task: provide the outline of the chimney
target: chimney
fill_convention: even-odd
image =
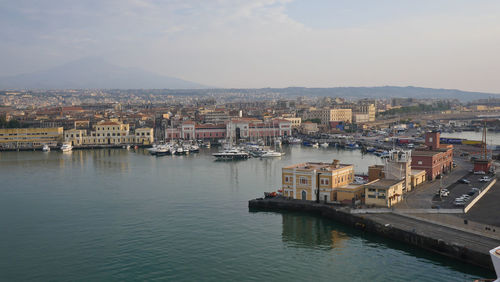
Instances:
[[[439,149],[440,145],[440,133],[436,131],[431,131],[433,132],[427,132],[425,135],[425,143],[429,148],[431,150],[435,150]]]
[[[332,165],[336,168],[340,167],[339,166],[339,161],[340,160],[334,159],[332,163]]]

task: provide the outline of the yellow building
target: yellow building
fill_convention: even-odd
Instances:
[[[365,205],[373,205],[383,207],[391,207],[402,200],[404,180],[390,179],[383,179],[379,180],[376,180],[364,186],[365,192]]]
[[[309,200],[316,200],[317,196],[318,186],[320,191],[319,200],[327,202],[337,201],[337,196],[335,188],[347,185],[354,180],[354,169],[353,165],[345,164],[340,164],[338,160],[335,160],[331,163],[310,162],[284,167],[282,170],[282,188],[284,196],[296,199]]]
[[[108,145],[118,146],[121,145],[148,145],[154,143],[153,128],[139,128],[135,130],[135,134],[131,134],[129,130],[129,124],[125,124],[115,121],[105,121],[99,123],[95,126],[95,130],[89,133],[85,130],[76,130],[78,129],[65,130],[64,137],[65,142],[69,142],[74,146],[85,146]]]
[[[286,117],[283,119],[290,121],[291,123],[292,128],[299,128],[301,125],[301,121],[303,120],[299,117]]]
[[[412,168],[411,173],[411,184],[412,188],[414,188],[419,185],[425,182],[426,178],[426,171],[424,170],[413,170]]]
[[[327,108],[325,109],[316,109],[310,110],[304,114],[304,120],[320,119],[322,125],[326,125],[333,121],[341,121],[347,123],[352,123],[352,109],[333,109]]]
[[[360,204],[364,199],[364,192],[365,194],[364,184],[349,184],[344,186],[335,188],[336,193],[337,201],[342,203],[345,204]]]
[[[52,146],[57,146],[58,143],[62,142],[63,136],[63,127],[57,127],[55,128],[20,128],[4,129],[0,129],[0,147],[7,149],[26,148],[37,148],[41,147],[45,144]]]
[[[135,130],[135,143],[138,144],[149,145],[153,143],[154,143],[153,128],[139,128]]]

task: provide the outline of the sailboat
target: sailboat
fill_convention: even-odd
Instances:
[[[276,157],[280,157],[285,154],[284,153],[276,151],[276,148],[277,144],[278,143],[274,142],[275,146],[275,150],[267,150],[263,152],[264,153],[260,155],[261,158]],[[274,124],[273,125],[273,137],[277,137],[275,135]]]

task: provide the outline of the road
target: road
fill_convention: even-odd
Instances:
[[[410,208],[412,209],[421,208],[426,209],[431,208],[433,204],[432,200],[437,190],[442,186],[443,188],[451,184],[456,182],[463,177],[468,174],[470,169],[472,168],[472,164],[463,158],[454,156],[454,161],[458,166],[452,170],[451,173],[444,175],[443,180],[436,180],[422,184],[406,194],[403,201],[399,203],[394,207],[397,209],[406,209]]]

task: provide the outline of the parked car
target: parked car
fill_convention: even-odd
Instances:
[[[480,178],[479,181],[482,182],[487,182],[491,181],[491,178],[487,176],[484,176]]]
[[[487,174],[483,171],[474,171],[474,174],[482,175]]]
[[[470,184],[470,181],[464,178],[462,179],[461,179],[457,182],[465,184]]]
[[[479,192],[481,190],[478,188],[475,187],[471,188],[471,191]]]
[[[465,202],[460,201],[456,201],[455,200],[454,205],[459,206],[464,206],[465,204]]]
[[[472,196],[476,193],[474,192],[476,191],[472,190],[467,193],[469,196]]]

